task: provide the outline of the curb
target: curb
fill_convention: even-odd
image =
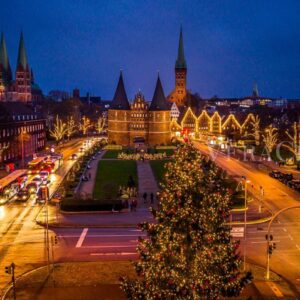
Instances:
[[[259,219],[255,220],[249,221],[246,222],[246,225],[251,225],[260,224],[268,222],[272,219],[273,215],[272,216]],[[237,221],[228,223],[226,224],[230,225],[241,225],[245,223],[242,221]]]
[[[138,224],[110,224],[104,225],[106,224],[101,225],[89,224],[73,224],[67,225],[69,224],[63,224],[49,223],[48,226],[50,228],[137,228],[138,226]],[[46,224],[42,222],[36,221],[36,225],[37,224],[44,227]]]
[[[47,265],[43,265],[45,266],[38,267],[34,269],[27,271],[24,273],[18,276],[15,281],[16,283],[22,278],[28,275],[46,267],[47,267]],[[5,300],[8,293],[9,293],[13,286],[11,282],[10,284],[7,284],[4,289],[3,295],[1,296],[1,300]]]

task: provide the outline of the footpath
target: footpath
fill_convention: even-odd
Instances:
[[[41,267],[28,272],[17,278],[16,283],[16,299],[21,300],[35,299],[38,300],[90,300],[94,299],[109,300],[125,300],[126,298],[120,287],[120,277],[127,276],[132,279],[137,278],[132,263],[128,261],[99,261],[97,262],[76,262],[58,263],[50,266],[50,270],[49,274],[46,266]],[[247,271],[251,271],[255,280],[245,288],[240,296],[233,299],[258,299],[282,299],[280,291],[284,291],[285,299],[297,299],[290,290],[286,282],[275,274],[271,272],[271,280],[267,282],[263,279],[265,269],[251,264],[247,264]],[[8,286],[3,296],[2,300],[13,299],[13,292],[11,286]],[[276,290],[279,286],[281,290]]]

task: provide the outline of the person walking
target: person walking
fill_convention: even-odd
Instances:
[[[154,195],[151,191],[150,198],[150,203],[153,204],[154,202]]]
[[[143,196],[144,202],[145,204],[147,201],[147,192],[144,192]]]

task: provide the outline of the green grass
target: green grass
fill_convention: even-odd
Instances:
[[[165,171],[164,165],[169,162],[171,161],[167,160],[152,160],[154,161],[149,161],[151,167],[154,175],[157,182],[158,183],[162,182],[164,180],[164,176],[166,169]]]
[[[96,199],[108,200],[109,199],[117,199],[118,190],[120,186],[127,186],[128,178],[131,174],[137,186],[138,186],[137,169],[136,161],[127,161],[123,160],[117,161],[111,161],[99,160],[98,166],[93,194],[93,197]]]

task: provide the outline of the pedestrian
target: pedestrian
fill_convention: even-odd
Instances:
[[[144,192],[143,196],[144,202],[145,204],[147,201],[147,192]]]
[[[150,203],[153,204],[154,202],[154,195],[151,191],[150,198]]]
[[[91,179],[91,173],[88,174],[89,180]]]
[[[136,199],[133,199],[132,202],[132,210],[135,211],[136,211],[137,203]]]

